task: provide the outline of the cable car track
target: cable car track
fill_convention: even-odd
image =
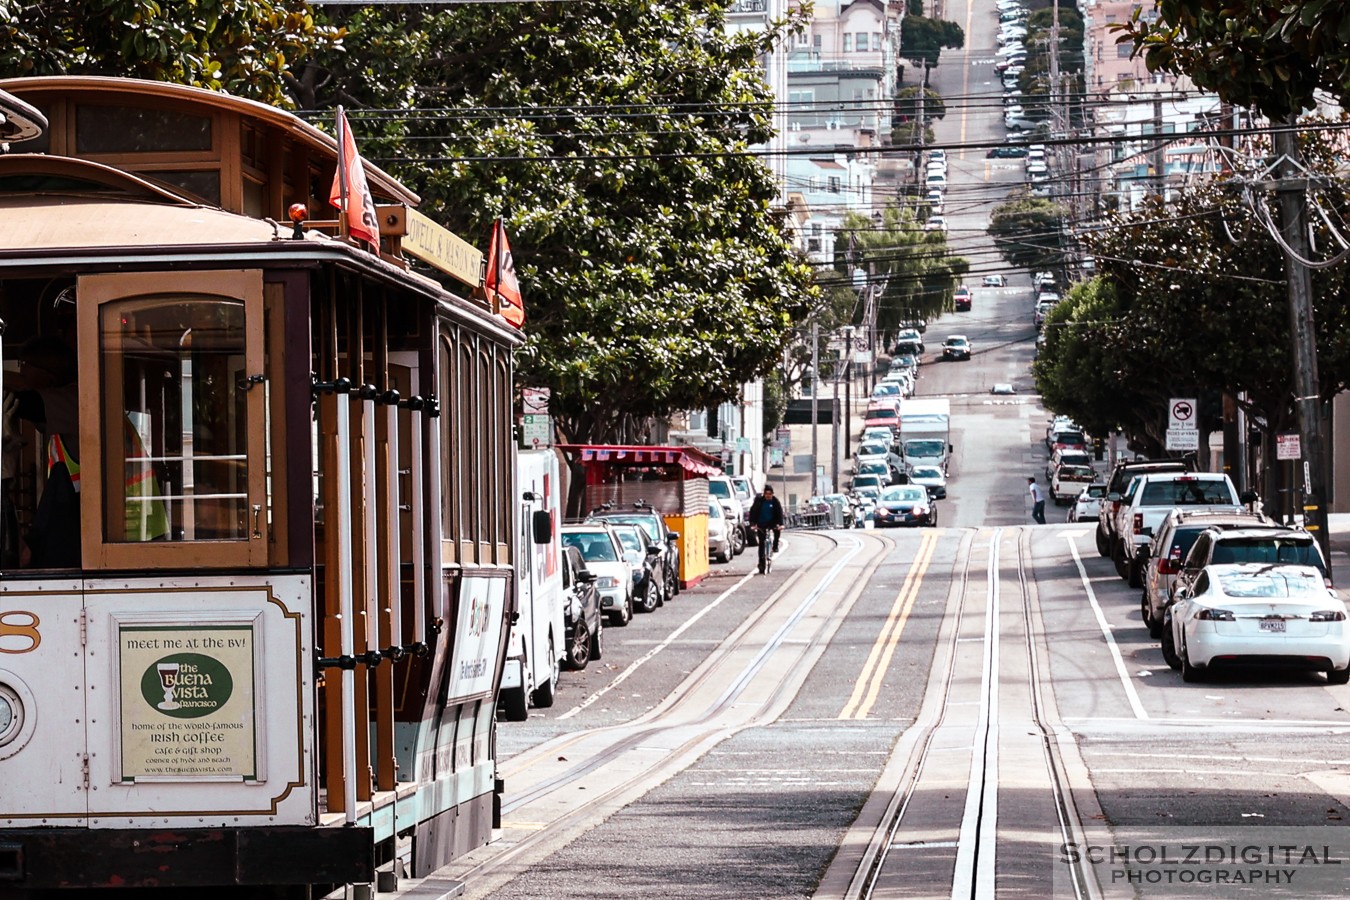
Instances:
[[[1013,587],[1021,595],[1015,607],[1021,632],[1020,652],[1006,661],[1026,667],[1024,678],[1004,677],[1001,631],[1009,628],[1004,613],[1000,549],[1006,530],[998,527],[990,537],[986,554],[978,553],[976,532],[964,536],[959,570],[953,573],[951,590],[957,597],[935,665],[942,665],[940,678],[932,680],[920,719],[894,754],[904,767],[885,801],[885,811],[875,818],[865,847],[855,858],[835,860],[838,865],[852,867],[838,874],[827,872],[818,897],[841,895],[849,900],[896,895],[881,883],[904,878],[908,861],[895,858],[896,848],[955,850],[955,861],[950,866],[952,900],[996,897],[995,851],[998,834],[1000,692],[1009,697],[1013,686],[1027,694],[1029,733],[1035,736],[1046,769],[1048,789],[1056,821],[1042,823],[1055,829],[1066,844],[1082,831],[1069,787],[1069,778],[1059,748],[1042,673],[1036,625],[1038,614],[1029,568],[1030,530],[1017,529]],[[929,765],[939,750],[940,739],[956,737],[970,750],[970,766],[959,827],[939,821],[914,821],[916,802],[929,776],[937,778]],[[974,642],[968,626],[980,621],[981,677],[977,693],[959,684],[963,669],[959,644]],[[1099,896],[1095,883],[1082,863],[1068,875],[1076,898]],[[956,832],[957,840],[896,842],[903,829]],[[972,604],[972,573],[981,558],[986,568],[983,610]],[[980,706],[973,728],[959,719],[974,702]],[[855,829],[867,828],[865,811]],[[918,818],[934,813],[927,806]],[[934,885],[924,886],[930,897]]]
[[[861,594],[870,577],[896,545],[893,539],[869,532],[799,534],[826,546],[792,574],[661,703],[629,722],[560,736],[504,762],[501,768],[509,789],[502,810],[507,834],[501,845],[472,854],[453,873],[468,884],[469,896],[481,896],[517,872],[531,854],[551,843],[566,843],[604,817],[696,762],[708,749],[740,731],[775,720],[795,696],[810,669]],[[534,778],[517,793],[509,790],[513,781]],[[837,557],[823,574],[814,573],[833,557]]]

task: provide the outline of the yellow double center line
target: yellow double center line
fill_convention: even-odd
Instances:
[[[902,631],[913,607],[925,574],[930,564],[937,541],[937,532],[926,531],[904,582],[883,625],[882,631],[871,650],[848,702],[838,715],[838,719],[865,719],[879,696],[887,669],[898,645]]]

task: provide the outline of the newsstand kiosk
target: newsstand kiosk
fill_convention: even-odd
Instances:
[[[709,573],[708,542],[709,476],[723,474],[716,458],[693,447],[665,446],[587,445],[564,444],[557,447],[566,454],[574,474],[579,469],[584,475],[584,492],[573,491],[568,506],[568,515],[580,517],[607,503],[614,509],[650,506],[661,514],[670,530],[679,534],[680,565],[679,574],[682,587],[697,585]]]

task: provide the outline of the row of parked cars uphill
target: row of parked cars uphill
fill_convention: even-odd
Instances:
[[[1272,665],[1324,672],[1330,685],[1350,683],[1350,631],[1346,629],[1347,607],[1333,587],[1320,545],[1308,531],[1275,523],[1259,512],[1255,494],[1239,495],[1227,474],[1193,471],[1189,460],[1138,460],[1117,465],[1106,485],[1098,517],[1095,543],[1100,554],[1113,560],[1117,573],[1139,592],[1140,616],[1151,637],[1159,639],[1163,659],[1188,682],[1203,680],[1212,670]]]

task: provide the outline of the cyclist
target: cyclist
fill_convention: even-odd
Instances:
[[[750,509],[748,518],[751,526],[757,530],[761,546],[761,559],[763,559],[769,528],[773,531],[772,553],[778,552],[781,533],[784,521],[784,515],[782,506],[775,496],[772,487],[766,485],[761,495],[755,498]]]

